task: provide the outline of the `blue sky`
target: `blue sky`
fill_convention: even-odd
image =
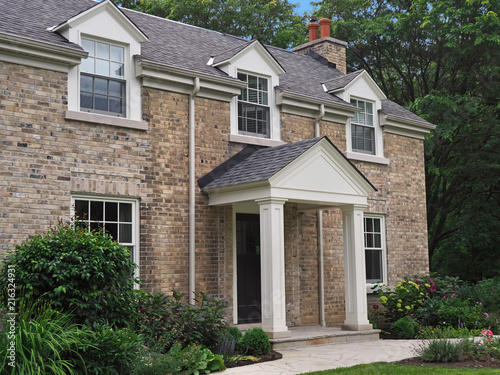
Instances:
[[[296,12],[300,15],[301,15],[305,12],[311,13],[313,8],[310,4],[310,1],[312,0],[300,0],[302,1],[295,0],[297,1],[292,1],[290,2],[295,3],[299,5],[299,6],[300,7],[296,8]]]

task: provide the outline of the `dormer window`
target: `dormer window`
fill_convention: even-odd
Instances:
[[[239,134],[269,138],[270,134],[270,117],[268,79],[244,73],[238,73],[238,79],[247,82],[248,86],[242,89],[241,93],[238,97],[238,130]]]
[[[82,39],[82,48],[89,53],[88,57],[82,61],[80,75],[80,110],[83,111],[126,117],[125,102],[126,98],[125,63],[125,47],[88,39]]]
[[[360,112],[356,112],[353,118],[351,118],[351,129],[352,151],[355,152],[365,153],[375,155],[375,133],[373,117],[373,104],[370,102],[351,98],[350,103],[362,110]]]

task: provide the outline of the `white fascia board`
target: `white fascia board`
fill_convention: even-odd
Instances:
[[[131,22],[113,2],[109,0],[105,0],[100,3],[58,25],[50,30],[53,32],[63,32],[69,28],[73,28],[78,25],[90,19],[100,12],[106,11],[133,39],[139,43],[146,42],[148,38],[135,24]]]
[[[255,40],[246,47],[234,55],[230,58],[213,65],[215,67],[221,67],[228,64],[233,64],[239,59],[253,49],[259,54],[259,55],[265,62],[273,71],[278,76],[282,75],[286,72],[283,68],[270,53],[258,40]]]
[[[428,134],[432,130],[436,128],[436,125],[430,123],[418,121],[414,120],[392,115],[388,115],[380,114],[380,125],[383,129],[384,132],[420,139],[424,139],[426,134]]]
[[[388,98],[386,96],[380,88],[366,71],[367,70],[362,70],[362,72],[352,80],[345,86],[341,88],[333,90],[327,92],[333,94],[343,92],[349,92],[350,87],[354,85],[358,80],[364,80],[368,85],[372,91],[377,97],[380,101]]]
[[[349,104],[336,103],[331,101],[323,100],[304,95],[282,90],[283,89],[276,89],[276,105],[281,106],[282,112],[313,118],[318,116],[320,104],[323,104],[325,109],[325,115],[323,119],[327,121],[333,121],[343,123],[345,124],[348,119],[353,117],[355,112],[360,111],[360,109]]]
[[[358,195],[344,194],[329,192],[308,191],[300,189],[278,188],[271,188],[272,197],[287,199],[288,202],[298,203],[306,205],[309,207],[317,206],[318,207],[332,207],[346,205],[367,205],[368,196],[364,195]]]
[[[241,87],[246,87],[246,83],[230,78],[218,77],[208,74],[157,63],[145,61],[135,57],[135,77],[143,79],[143,86],[172,91],[187,94],[191,94],[194,83],[194,77],[200,78],[200,91],[199,96],[217,99],[225,101],[229,101],[235,96],[241,94]]]
[[[88,53],[82,50],[57,45],[50,43],[44,42],[29,38],[16,36],[11,34],[0,32],[0,50],[8,52],[12,54],[21,55],[48,61],[52,61],[59,65],[74,66],[80,64],[82,58],[86,58]]]
[[[232,186],[207,190],[206,191],[209,195],[209,206],[224,205],[255,200],[270,197],[271,191],[267,181],[264,181],[265,186],[255,187],[251,187],[251,185],[262,185],[262,183],[252,184],[245,184],[237,186]]]

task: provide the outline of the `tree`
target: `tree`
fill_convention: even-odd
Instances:
[[[196,26],[249,39],[259,39],[262,43],[284,48],[288,48],[306,41],[307,32],[306,21],[307,17],[305,14],[301,16],[294,13],[297,5],[285,0],[189,0],[182,1],[171,0],[122,0],[121,5],[125,7]]]
[[[426,175],[428,208],[429,254],[432,259],[430,268],[470,279],[499,275],[500,249],[497,244],[500,204],[499,113],[500,83],[500,41],[499,0],[429,0],[376,0],[369,2],[358,0],[323,0],[317,16],[333,16],[332,36],[348,41],[347,57],[349,70],[365,69],[376,80],[388,97],[408,107],[439,127],[426,139]]]

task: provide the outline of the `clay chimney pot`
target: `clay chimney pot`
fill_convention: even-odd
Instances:
[[[328,37],[330,37],[330,19],[324,18],[319,21],[319,24],[321,28],[320,32],[321,36],[321,38]]]
[[[319,24],[315,22],[311,22],[308,24],[309,32],[309,41],[312,41],[318,39],[318,34]]]

